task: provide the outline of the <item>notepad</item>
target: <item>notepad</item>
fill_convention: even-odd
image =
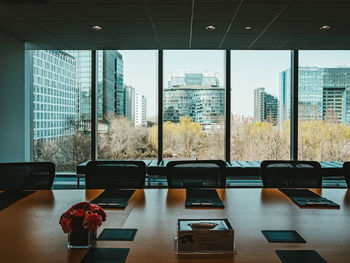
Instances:
[[[277,255],[278,255],[283,263],[327,263],[318,253],[317,251],[313,250],[276,250]]]
[[[315,193],[307,189],[278,189],[282,192],[287,196],[296,204],[300,207],[305,208],[309,207],[318,208],[316,207],[323,208],[340,208],[340,206],[334,202],[328,199],[318,195]]]
[[[129,252],[129,248],[90,248],[81,261],[81,263],[124,263],[126,259]]]
[[[96,204],[104,208],[125,208],[127,205],[130,198],[136,190],[113,190],[109,189],[107,190],[106,190],[96,198],[95,199],[91,201],[91,203]]]
[[[224,206],[223,202],[222,201],[218,195],[216,190],[214,189],[209,189],[211,190],[205,189],[186,189],[186,199],[185,206],[188,207],[208,207],[223,208]]]
[[[0,210],[4,209],[10,206],[20,200],[32,194],[37,191],[29,191],[16,190],[12,191],[6,191],[0,194]]]
[[[305,243],[306,241],[294,230],[261,230],[262,233],[269,242],[274,243]]]
[[[97,240],[115,240],[126,241],[130,241],[134,240],[137,230],[138,229],[103,229],[103,230],[99,236],[98,236]]]

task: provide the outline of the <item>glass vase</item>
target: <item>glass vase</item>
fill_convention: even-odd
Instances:
[[[94,243],[96,239],[96,231],[91,232],[87,231],[82,231],[80,232],[74,232],[68,233],[68,247],[69,249],[76,248],[81,248],[79,249],[86,248],[90,248]]]

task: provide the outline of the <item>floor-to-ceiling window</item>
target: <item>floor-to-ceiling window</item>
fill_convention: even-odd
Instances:
[[[231,161],[259,161],[273,159],[289,159],[290,131],[290,79],[288,74],[290,66],[290,51],[254,51],[247,50],[243,51],[231,51]]]
[[[224,51],[200,50],[175,50],[173,51],[164,51],[163,102],[163,158],[168,159],[224,159],[224,120],[225,88],[223,80],[224,74]]]
[[[56,163],[56,171],[74,171],[77,164],[84,162],[90,159],[90,129],[91,112],[89,111],[91,102],[91,51],[82,51],[78,53],[75,51],[51,50],[32,50],[32,59],[33,119],[33,161],[48,161]]]
[[[97,59],[98,129],[98,159],[155,159],[157,156],[157,111],[157,51],[151,50],[124,51],[110,50],[97,50]]]
[[[328,161],[347,161],[350,157],[350,55],[350,51],[299,51],[299,77],[298,100],[298,159],[303,160]]]

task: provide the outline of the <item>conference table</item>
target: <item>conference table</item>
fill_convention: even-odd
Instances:
[[[98,234],[105,228],[138,228],[134,241],[96,241],[95,247],[131,248],[125,263],[140,262],[258,262],[281,262],[275,251],[284,249],[315,250],[328,262],[350,262],[350,190],[344,189],[312,189],[317,193],[339,204],[341,209],[301,209],[277,189],[218,189],[218,193],[225,204],[225,209],[213,208],[185,208],[186,191],[182,189],[139,189],[134,193],[125,209],[105,209],[108,218],[98,230]],[[78,202],[91,200],[98,196],[104,190],[39,190],[14,204],[0,211],[0,261],[5,263],[10,262],[80,262],[87,250],[83,249],[67,249],[67,235],[62,230],[58,222],[61,215],[72,205]],[[222,255],[178,255],[174,253],[174,238],[177,232],[176,225],[178,219],[197,219],[199,218],[228,218],[235,231],[236,254]],[[262,234],[260,230],[295,230],[305,239],[307,243],[269,243]]]

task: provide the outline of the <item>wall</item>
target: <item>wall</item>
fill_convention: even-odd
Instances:
[[[30,108],[30,87],[25,85],[25,79],[29,80],[31,76],[25,76],[25,43],[10,36],[0,31],[0,162],[30,161],[30,149],[31,145],[30,141],[31,131],[30,127],[31,125],[30,117],[31,113]]]

